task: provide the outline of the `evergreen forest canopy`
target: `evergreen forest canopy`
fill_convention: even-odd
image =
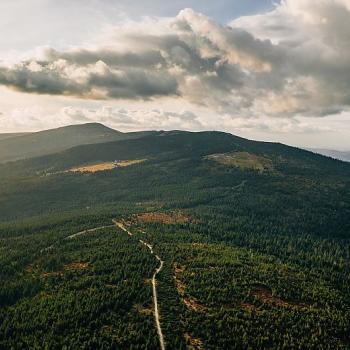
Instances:
[[[22,155],[16,142],[31,135],[16,135],[1,138],[7,144],[0,170],[0,337],[0,349],[160,349],[155,318],[152,289],[152,277],[159,265],[156,255],[165,263],[156,278],[160,323],[167,349],[350,349],[350,164],[282,144],[258,142],[219,132],[194,133],[178,131],[125,134],[107,131],[100,125],[93,124],[68,130],[51,131],[40,135],[40,147]],[[74,139],[72,147],[45,152],[45,143],[57,132]],[[152,247],[154,255],[141,241]]]

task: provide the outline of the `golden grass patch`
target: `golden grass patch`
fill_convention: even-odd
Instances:
[[[77,167],[70,169],[69,172],[80,173],[94,173],[104,171],[112,170],[118,168],[123,168],[144,162],[148,159],[138,159],[134,160],[125,160],[110,162],[105,162],[94,164]]]
[[[70,172],[81,173],[95,173],[97,172],[111,170],[115,168],[116,167],[114,163],[115,162],[104,162],[106,163],[101,163],[97,164],[84,166],[80,167],[73,168],[69,170]]]

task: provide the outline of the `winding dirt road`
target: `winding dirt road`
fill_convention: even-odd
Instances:
[[[114,227],[114,225],[109,225],[107,226],[102,226],[90,229],[85,230],[71,235],[65,238],[66,239],[73,239],[79,236],[89,233],[96,232],[96,231],[112,227]]]
[[[158,303],[157,292],[157,282],[156,278],[157,276],[163,268],[164,262],[158,255],[154,253],[152,245],[140,239],[139,242],[144,245],[150,250],[151,254],[155,256],[155,258],[159,261],[160,265],[155,271],[152,278],[152,288],[154,307],[154,314],[157,331],[160,347],[161,350],[165,350],[165,345],[164,338],[161,327]],[[112,220],[114,225],[95,227],[97,228],[88,229],[68,236],[63,239],[74,239],[85,234],[112,227],[116,226],[128,234],[130,236],[134,235],[126,228],[124,224],[115,220]],[[51,249],[55,246],[54,244],[50,246],[39,251],[42,253]]]
[[[158,255],[154,253],[152,245],[140,239],[139,242],[144,245],[150,250],[151,254],[155,256],[155,258],[159,261],[160,265],[159,266],[155,271],[152,278],[152,287],[154,307],[154,313],[157,331],[159,340],[160,348],[161,350],[165,350],[165,345],[164,338],[161,327],[158,303],[157,292],[157,282],[156,278],[157,276],[163,268],[164,264],[164,262]],[[134,235],[126,228],[124,224],[115,220],[113,220],[114,224],[119,228],[125,232],[130,236]]]

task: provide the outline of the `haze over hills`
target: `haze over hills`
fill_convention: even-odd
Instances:
[[[74,125],[38,132],[19,135],[13,134],[5,135],[7,134],[0,135],[0,163],[50,154],[62,151],[78,145],[100,143],[138,137],[146,134],[144,132],[138,133],[123,133],[109,128],[101,124],[95,123],[88,123],[90,124]]]
[[[350,162],[350,151],[341,151],[325,149],[308,149],[311,151],[320,154],[340,160],[348,162]]]

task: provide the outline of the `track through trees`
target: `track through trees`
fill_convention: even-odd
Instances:
[[[156,278],[163,268],[164,264],[164,262],[158,255],[154,253],[152,245],[140,239],[139,242],[147,247],[150,251],[160,263],[159,267],[156,270],[153,275],[152,280],[152,289],[154,305],[154,314],[158,337],[159,339],[160,348],[161,350],[165,350],[165,345],[164,338],[161,327],[158,303],[157,292],[157,282]],[[113,220],[114,224],[119,228],[125,232],[130,236],[134,235],[126,228],[124,224],[115,220]]]

